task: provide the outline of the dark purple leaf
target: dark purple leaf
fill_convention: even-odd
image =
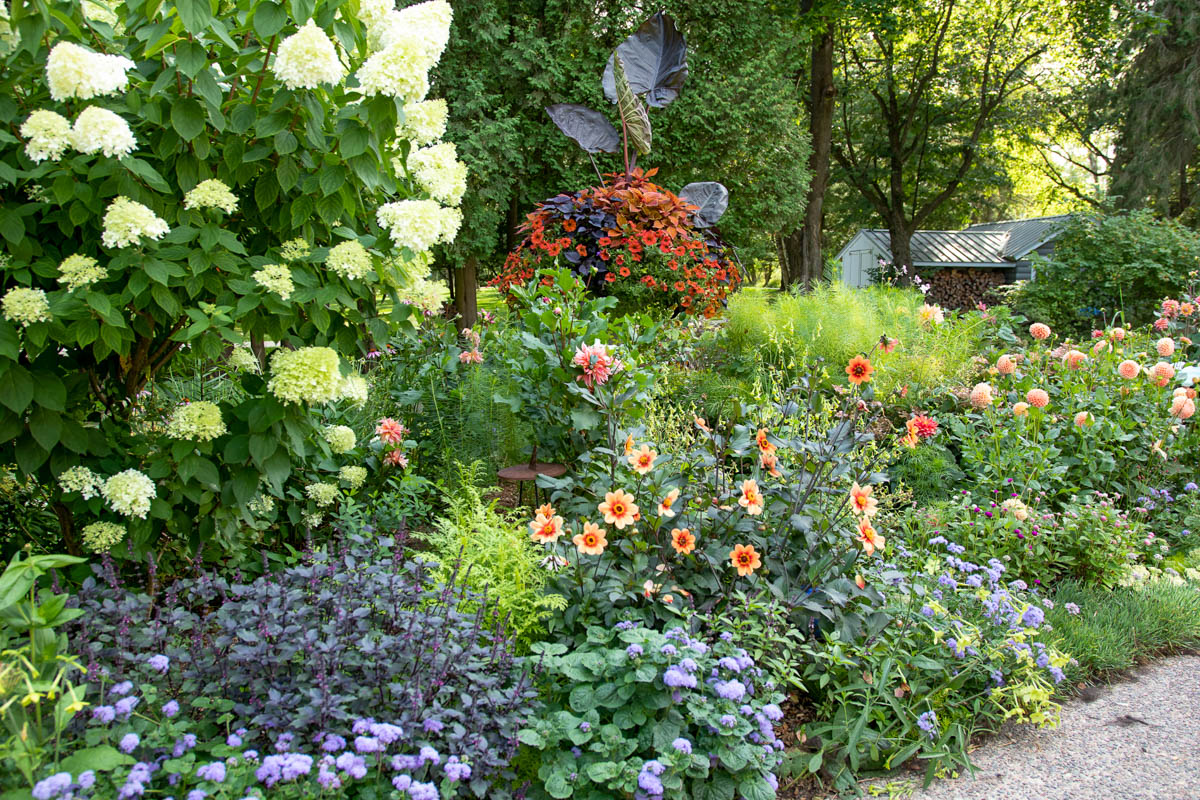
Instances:
[[[703,228],[710,227],[716,224],[728,208],[729,192],[720,182],[696,182],[687,185],[677,194],[680,198],[698,207],[698,211],[693,214],[695,226]]]
[[[610,121],[601,113],[585,106],[574,104],[558,104],[546,108],[546,112],[561,131],[589,153],[602,152],[616,153],[620,146],[620,135]]]
[[[688,73],[686,58],[686,41],[671,19],[660,11],[645,21],[636,32],[626,39],[616,50],[622,61],[631,87],[636,95],[644,95],[646,103],[653,107],[664,107],[677,98]],[[614,59],[610,56],[602,78],[602,86],[606,97],[614,104],[618,101],[614,71]]]

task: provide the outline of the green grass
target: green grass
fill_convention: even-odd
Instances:
[[[1069,581],[1057,584],[1052,597],[1055,607],[1046,613],[1058,639],[1057,646],[1080,662],[1064,670],[1071,681],[1107,681],[1148,660],[1165,655],[1200,649],[1200,588],[1191,583],[1176,586],[1162,579],[1127,587],[1123,586],[1108,590],[1098,586]],[[1073,603],[1081,609],[1077,616],[1066,610],[1066,603]]]

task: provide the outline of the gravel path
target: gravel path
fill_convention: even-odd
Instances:
[[[1039,730],[1026,727],[1005,727],[971,755],[977,770],[973,779],[968,772],[953,780],[936,781],[922,791],[918,780],[912,800],[1200,800],[1200,760],[1197,756],[1197,744],[1200,740],[1200,656],[1180,656],[1159,661],[1108,687],[1088,691],[1090,700],[1074,699],[1064,705],[1058,728]]]

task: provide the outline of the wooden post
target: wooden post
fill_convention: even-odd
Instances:
[[[456,324],[460,332],[467,328],[473,328],[476,324],[478,316],[477,301],[477,275],[478,261],[476,256],[472,255],[468,257],[465,263],[454,271],[454,303],[457,316]]]

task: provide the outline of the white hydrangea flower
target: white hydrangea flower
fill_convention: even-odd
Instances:
[[[404,107],[404,122],[397,128],[397,135],[410,141],[417,146],[429,145],[441,139],[445,133],[448,115],[448,107],[445,99],[435,99],[408,103]]]
[[[184,440],[209,441],[224,435],[227,431],[219,406],[209,401],[196,401],[176,408],[167,424],[166,433],[172,438]]]
[[[421,42],[414,37],[403,37],[383,50],[370,56],[358,70],[357,77],[362,91],[366,96],[383,95],[401,99],[406,103],[422,101],[429,91],[428,70],[431,65],[426,63],[423,57],[424,49]]]
[[[457,159],[457,151],[454,143],[446,142],[427,147],[418,148],[409,153],[408,168],[422,188],[435,200],[447,205],[454,206],[459,205],[466,190],[467,178],[467,166]]]
[[[350,427],[343,425],[332,425],[326,427],[322,435],[334,454],[343,454],[353,449],[356,444],[356,434]]]
[[[435,244],[452,241],[463,219],[457,209],[445,208],[433,200],[403,200],[386,204],[377,208],[377,222],[388,231],[396,244],[418,252],[427,250]]]
[[[399,302],[415,307],[430,316],[439,312],[444,302],[444,295],[439,284],[421,277],[400,291],[398,295]]]
[[[336,47],[325,32],[311,18],[299,31],[281,42],[272,65],[272,72],[290,89],[314,89],[321,84],[339,85],[347,72],[339,57]]]
[[[103,220],[104,230],[102,234],[102,243],[108,248],[118,248],[138,243],[144,237],[157,240],[169,232],[168,225],[149,208],[124,196],[117,196],[109,206]]]
[[[359,7],[359,18],[369,30],[380,23],[390,11],[395,11],[395,0],[360,0]]]
[[[101,0],[82,0],[82,6],[83,16],[90,21],[101,22],[105,23],[115,28],[118,24],[118,18],[112,6],[108,3]]]
[[[334,504],[340,495],[339,488],[336,484],[326,483],[312,483],[305,486],[305,492],[308,497],[315,502],[317,506],[323,508]]]
[[[135,469],[129,469],[107,478],[101,489],[102,494],[114,511],[121,514],[145,519],[151,507],[151,500],[157,496],[154,482],[146,475]]]
[[[127,71],[135,67],[134,62],[122,56],[95,53],[71,42],[59,42],[50,52],[46,65],[47,82],[52,98],[57,101],[76,99],[84,100],[116,93],[125,89],[128,84]]]
[[[275,508],[275,499],[270,495],[259,493],[247,504],[247,508],[256,516],[263,517],[273,512]]]
[[[255,373],[260,372],[260,365],[258,359],[249,349],[242,347],[234,347],[227,360],[228,364],[235,369],[243,371],[249,371]]]
[[[59,283],[69,291],[92,284],[107,277],[108,273],[104,267],[100,267],[97,260],[91,257],[80,254],[74,254],[64,259],[59,266]]]
[[[336,273],[349,280],[360,280],[372,271],[372,263],[370,255],[364,246],[356,240],[348,240],[333,247],[328,254],[326,261],[326,266]]]
[[[74,148],[84,154],[92,154],[100,152],[109,157],[122,157],[132,152],[137,147],[136,139],[128,123],[119,115],[107,109],[96,106],[88,106],[76,119],[71,131],[71,142]]]
[[[84,501],[96,497],[104,481],[88,468],[83,466],[75,466],[64,471],[58,478],[58,482],[63,492],[78,492]]]
[[[305,347],[294,350],[280,349],[273,356],[271,362],[271,376],[267,387],[277,398],[286,403],[325,403],[340,399],[343,380],[340,370],[340,359],[337,352],[327,347]]]
[[[274,264],[267,264],[252,274],[253,279],[262,287],[279,295],[282,300],[288,300],[295,287],[292,278],[290,268],[284,265]]]
[[[416,59],[426,72],[436,65],[448,44],[453,13],[450,4],[444,0],[431,0],[398,10],[388,11],[369,32],[369,43],[374,50],[383,51],[402,40],[411,41],[416,48]]]
[[[303,523],[310,528],[318,528],[323,523],[324,517],[320,512],[316,512],[303,515]]]
[[[185,209],[208,208],[216,208],[231,214],[237,210],[238,200],[228,185],[218,179],[208,179],[198,183],[195,187],[185,194],[184,203]]]
[[[339,400],[348,400],[352,405],[360,407],[366,404],[369,394],[369,385],[364,377],[357,374],[350,374],[345,377],[339,388]]]
[[[47,159],[57,161],[62,157],[71,143],[71,123],[61,115],[49,110],[40,109],[33,111],[22,125],[19,132],[26,140],[25,152],[31,160],[37,163]]]
[[[367,469],[363,467],[350,465],[352,466],[343,466],[339,471],[339,478],[349,484],[352,491],[355,491],[361,487],[365,481],[368,475]]]
[[[112,547],[121,542],[126,534],[126,530],[123,526],[109,522],[98,522],[87,525],[82,529],[81,538],[84,545],[89,551],[96,553],[102,553],[110,551]]]
[[[43,290],[20,287],[16,287],[9,290],[0,301],[0,309],[7,320],[20,324],[23,328],[37,322],[49,321],[51,317],[47,296]]]
[[[307,241],[302,238],[296,238],[283,243],[280,249],[280,257],[286,261],[292,261],[301,259],[307,257],[311,252],[311,247]]]

